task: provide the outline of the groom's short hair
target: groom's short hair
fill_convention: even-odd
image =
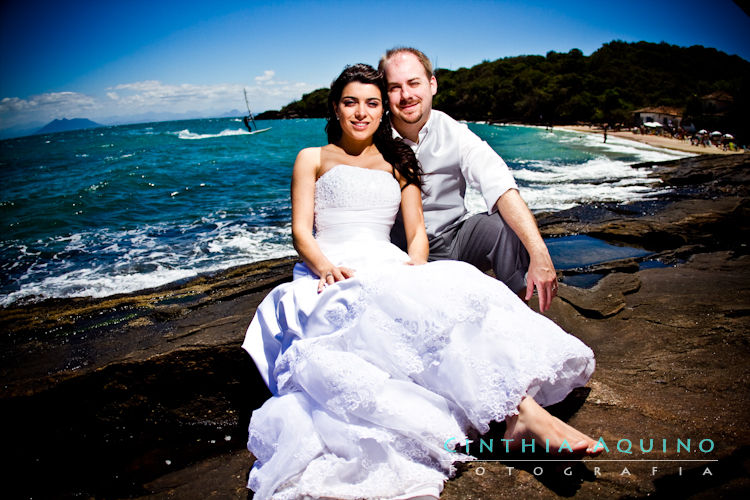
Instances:
[[[401,53],[409,53],[415,56],[420,62],[424,68],[428,79],[430,79],[434,74],[432,64],[427,56],[419,50],[411,47],[395,47],[390,49],[381,57],[378,68],[381,73],[385,74],[385,66],[390,58]]]

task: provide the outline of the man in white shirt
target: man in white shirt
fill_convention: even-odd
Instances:
[[[496,276],[515,292],[522,293],[526,300],[530,299],[536,286],[541,311],[546,311],[557,292],[557,280],[553,263],[532,214],[520,196],[515,181],[506,164],[489,145],[464,126],[438,110],[432,110],[432,99],[438,89],[430,61],[422,52],[412,48],[390,49],[381,59],[379,69],[384,72],[387,82],[391,124],[395,135],[401,137],[415,152],[423,171],[423,206],[431,259],[452,259],[466,261],[483,270],[493,269]],[[469,216],[463,202],[467,183],[480,191],[487,205],[488,212]],[[392,236],[395,243],[400,244],[399,224],[395,224]]]

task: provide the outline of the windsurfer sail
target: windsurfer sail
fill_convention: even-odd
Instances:
[[[252,113],[249,107],[249,103],[246,90],[247,89],[243,89],[246,105],[248,112],[247,116],[243,117],[243,122],[247,128],[250,133],[252,133],[254,127],[257,131],[257,126],[254,121]]]

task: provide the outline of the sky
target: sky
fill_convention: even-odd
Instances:
[[[731,0],[630,1],[482,1],[466,0],[398,1],[262,1],[84,0],[53,1],[3,0],[0,4],[0,130],[42,125],[56,118],[87,118],[105,124],[225,115],[233,110],[245,111],[242,89],[247,88],[253,112],[277,109],[311,91],[328,85],[347,64],[363,62],[375,65],[386,48],[407,45],[422,49],[438,68],[456,69],[503,57],[580,49],[586,56],[611,40],[662,42],[683,46],[701,44],[750,60],[750,17]]]

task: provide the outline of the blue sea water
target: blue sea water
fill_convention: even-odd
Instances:
[[[291,245],[289,184],[293,163],[299,148],[326,144],[323,119],[258,121],[259,128],[272,127],[268,132],[249,135],[238,118],[221,118],[115,126],[0,141],[0,305],[50,297],[101,296],[134,291],[241,264],[295,254]],[[606,145],[597,136],[561,130],[547,131],[543,128],[470,124],[471,128],[501,154],[514,172],[523,197],[533,210],[558,210],[584,203],[643,200],[658,196],[663,190],[646,176],[648,171],[629,167],[636,162],[668,160],[686,155],[610,137]],[[471,211],[485,210],[480,195],[471,191],[466,202]]]

